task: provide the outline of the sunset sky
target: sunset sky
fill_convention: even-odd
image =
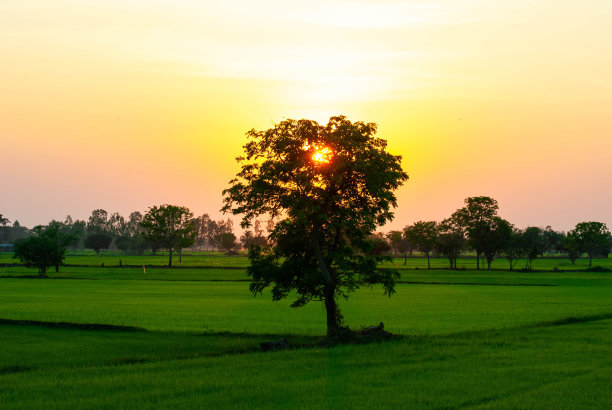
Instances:
[[[85,220],[96,207],[123,214],[165,203],[187,206],[197,215],[204,213],[221,219],[222,191],[239,168],[234,159],[241,153],[248,129],[266,129],[287,118],[309,118],[325,123],[330,116],[344,114],[352,121],[376,122],[392,153],[401,155],[410,180],[399,190],[395,221],[383,229],[400,228],[418,220],[441,220],[463,205],[466,196],[488,195],[500,201],[500,215],[521,228],[534,225],[568,231],[579,221],[596,220],[612,225],[612,6],[611,0],[468,1],[208,1],[166,0],[44,1],[24,0],[0,2],[0,177],[2,181],[0,213],[29,227],[67,216]]]

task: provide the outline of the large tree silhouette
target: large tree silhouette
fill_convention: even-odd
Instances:
[[[375,136],[376,124],[359,122],[352,123],[343,116],[331,117],[326,126],[310,120],[286,120],[265,131],[252,130],[247,133],[249,140],[244,147],[244,156],[238,159],[242,168],[224,192],[224,210],[243,215],[242,226],[246,228],[256,216],[266,214],[280,220],[270,232],[271,246],[251,247],[249,255],[251,265],[246,272],[253,278],[250,288],[253,293],[259,293],[271,286],[273,300],[279,300],[288,296],[293,289],[298,295],[292,306],[299,307],[311,301],[323,301],[326,309],[328,335],[335,336],[342,327],[342,317],[337,302],[338,297],[347,297],[349,293],[364,285],[382,284],[385,294],[392,295],[397,272],[377,270],[376,263],[384,257],[370,254],[371,243],[368,238],[376,228],[393,218],[392,208],[396,206],[395,190],[408,178],[400,166],[401,157],[389,154],[386,150],[386,141]]]

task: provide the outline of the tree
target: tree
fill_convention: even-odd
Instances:
[[[371,243],[371,247],[370,254],[381,256],[382,255],[388,255],[391,251],[391,247],[389,243],[385,237],[381,232],[376,234],[370,235],[369,240]]]
[[[6,225],[10,222],[8,218],[4,218],[2,214],[0,214],[0,243],[2,243],[6,241],[10,236],[10,231],[11,231],[10,227],[6,229]]]
[[[545,247],[543,238],[542,229],[537,227],[529,227],[525,229],[522,235],[523,251],[527,259],[526,269],[531,270],[532,268],[532,263],[537,257],[539,255],[543,253]]]
[[[236,236],[231,232],[223,232],[215,236],[215,241],[218,249],[222,249],[228,254],[237,247]]]
[[[50,222],[48,226],[42,228],[49,239],[55,241],[58,252],[54,265],[56,272],[59,272],[59,267],[62,263],[68,246],[74,244],[78,239],[77,234],[73,231],[72,226],[67,223],[72,223],[72,219],[68,216],[66,222],[60,222],[54,221]]]
[[[127,223],[124,218],[124,217],[117,212],[111,214],[108,220],[108,228],[113,237],[124,236],[129,236]]]
[[[78,248],[84,236],[86,228],[86,222],[81,220],[73,221],[69,214],[64,222],[64,224],[69,234],[75,238],[70,244],[74,251]]]
[[[328,335],[334,337],[343,332],[342,319],[337,300],[363,285],[382,284],[385,294],[390,295],[394,292],[395,279],[400,276],[392,270],[377,271],[376,263],[384,258],[369,254],[371,245],[368,238],[376,228],[393,218],[392,208],[396,206],[395,191],[408,177],[401,168],[401,157],[386,153],[386,141],[375,137],[376,124],[359,122],[352,123],[343,116],[331,117],[326,126],[310,120],[286,120],[265,131],[250,130],[247,134],[250,139],[244,146],[245,156],[238,158],[242,168],[224,192],[224,211],[243,215],[241,226],[247,228],[255,217],[266,214],[278,222],[269,234],[273,245],[262,247],[252,247],[249,253],[250,265],[246,271],[253,279],[249,289],[256,295],[271,285],[273,301],[288,297],[292,289],[298,293],[292,307],[302,306],[312,301],[320,301],[325,303]]]
[[[420,251],[424,253],[427,258],[428,265],[428,269],[431,269],[430,264],[430,253],[435,247],[438,240],[438,227],[436,221],[418,221],[406,229],[405,233],[408,240]]]
[[[465,199],[465,206],[455,212],[457,217],[466,231],[468,246],[475,250],[477,255],[477,271],[480,267],[480,258],[489,240],[489,234],[492,228],[499,207],[497,201],[489,197],[483,196],[478,197],[470,197]]]
[[[512,226],[512,229],[507,239],[502,248],[502,252],[509,263],[509,270],[512,271],[516,263],[524,253],[523,238],[523,232],[519,229]]]
[[[492,220],[490,226],[484,226],[481,233],[483,242],[482,250],[487,262],[487,269],[491,269],[491,264],[498,252],[501,251],[511,238],[513,227],[508,221],[496,216]]]
[[[94,233],[87,236],[84,243],[85,247],[92,249],[96,252],[97,255],[101,255],[100,254],[101,249],[108,249],[112,241],[112,237],[108,234],[104,233]]]
[[[561,242],[563,251],[574,266],[576,260],[579,258],[583,251],[581,247],[580,241],[576,233],[570,230]]]
[[[553,251],[557,251],[561,249],[561,242],[565,235],[561,232],[554,231],[550,226],[546,226],[546,228],[542,231],[544,247],[544,252],[550,255]]]
[[[142,228],[140,225],[143,217],[141,213],[137,211],[130,213],[127,223],[126,221],[126,226],[127,234],[131,237],[138,235],[142,232]]]
[[[128,236],[119,236],[115,238],[115,243],[116,247],[124,253],[127,253],[130,248],[130,237]]]
[[[610,248],[610,244],[611,234],[604,222],[582,222],[577,224],[572,233],[578,241],[579,247],[583,252],[586,252],[589,258],[589,266],[592,266],[592,259],[594,256],[605,255],[607,258]]]
[[[149,208],[149,210],[144,216],[141,223],[143,230],[143,237],[151,241],[157,241],[169,251],[169,261],[168,266],[172,267],[172,258],[173,252],[185,244],[191,238],[195,239],[196,233],[193,219],[193,215],[188,208],[171,205],[163,205]]]
[[[61,226],[58,224],[52,224],[47,227],[40,226],[34,227],[34,234],[27,238],[18,240],[15,244],[14,257],[18,259],[28,268],[33,267],[38,268],[39,273],[39,277],[45,277],[47,269],[52,266],[58,267],[62,263],[67,251],[67,244],[73,240],[72,237],[61,232]]]
[[[110,233],[110,225],[107,211],[100,209],[95,209],[92,213],[87,223],[87,230],[88,234],[100,233],[104,233],[106,234]]]
[[[248,250],[251,246],[255,245],[260,246],[264,246],[268,243],[266,238],[263,233],[263,229],[261,229],[261,220],[255,220],[253,230],[245,230],[243,234],[240,238],[241,243],[243,248]]]
[[[441,252],[448,258],[451,269],[457,269],[457,260],[465,246],[465,230],[456,212],[448,218],[442,221],[438,226],[438,232],[437,245]]]
[[[208,214],[203,214],[203,215],[195,219],[194,223],[196,234],[195,244],[200,247],[211,249],[220,249],[218,243],[215,238],[222,233],[229,233],[233,232],[233,222],[231,219],[215,221],[210,218]]]
[[[406,265],[408,253],[412,251],[412,246],[410,242],[404,235],[404,231],[390,231],[387,235],[387,239],[388,239],[393,252],[397,254],[402,254],[404,258],[404,265]]]

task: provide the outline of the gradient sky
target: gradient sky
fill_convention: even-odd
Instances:
[[[379,123],[379,136],[388,140],[390,152],[401,155],[410,179],[400,191],[395,221],[384,229],[400,228],[417,220],[441,220],[463,205],[464,197],[488,194],[499,201],[501,215],[520,227],[534,225],[566,230],[583,220],[597,220],[612,225],[612,4],[609,0],[571,1],[562,0],[518,1],[471,0],[463,1],[217,1],[158,0],[52,1],[24,0],[0,2],[0,177],[2,181],[0,213],[29,227],[68,215],[85,220],[96,207],[123,214],[164,203],[188,206],[195,213],[220,218],[221,192],[239,168],[233,158],[241,154],[247,129],[265,129],[286,118],[309,118],[325,123],[331,115],[345,114],[350,120]]]

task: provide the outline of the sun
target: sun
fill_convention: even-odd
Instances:
[[[333,155],[333,153],[331,149],[327,147],[323,146],[319,146],[321,147],[314,147],[315,151],[311,157],[313,161],[317,164],[323,164],[328,163],[330,162]]]

